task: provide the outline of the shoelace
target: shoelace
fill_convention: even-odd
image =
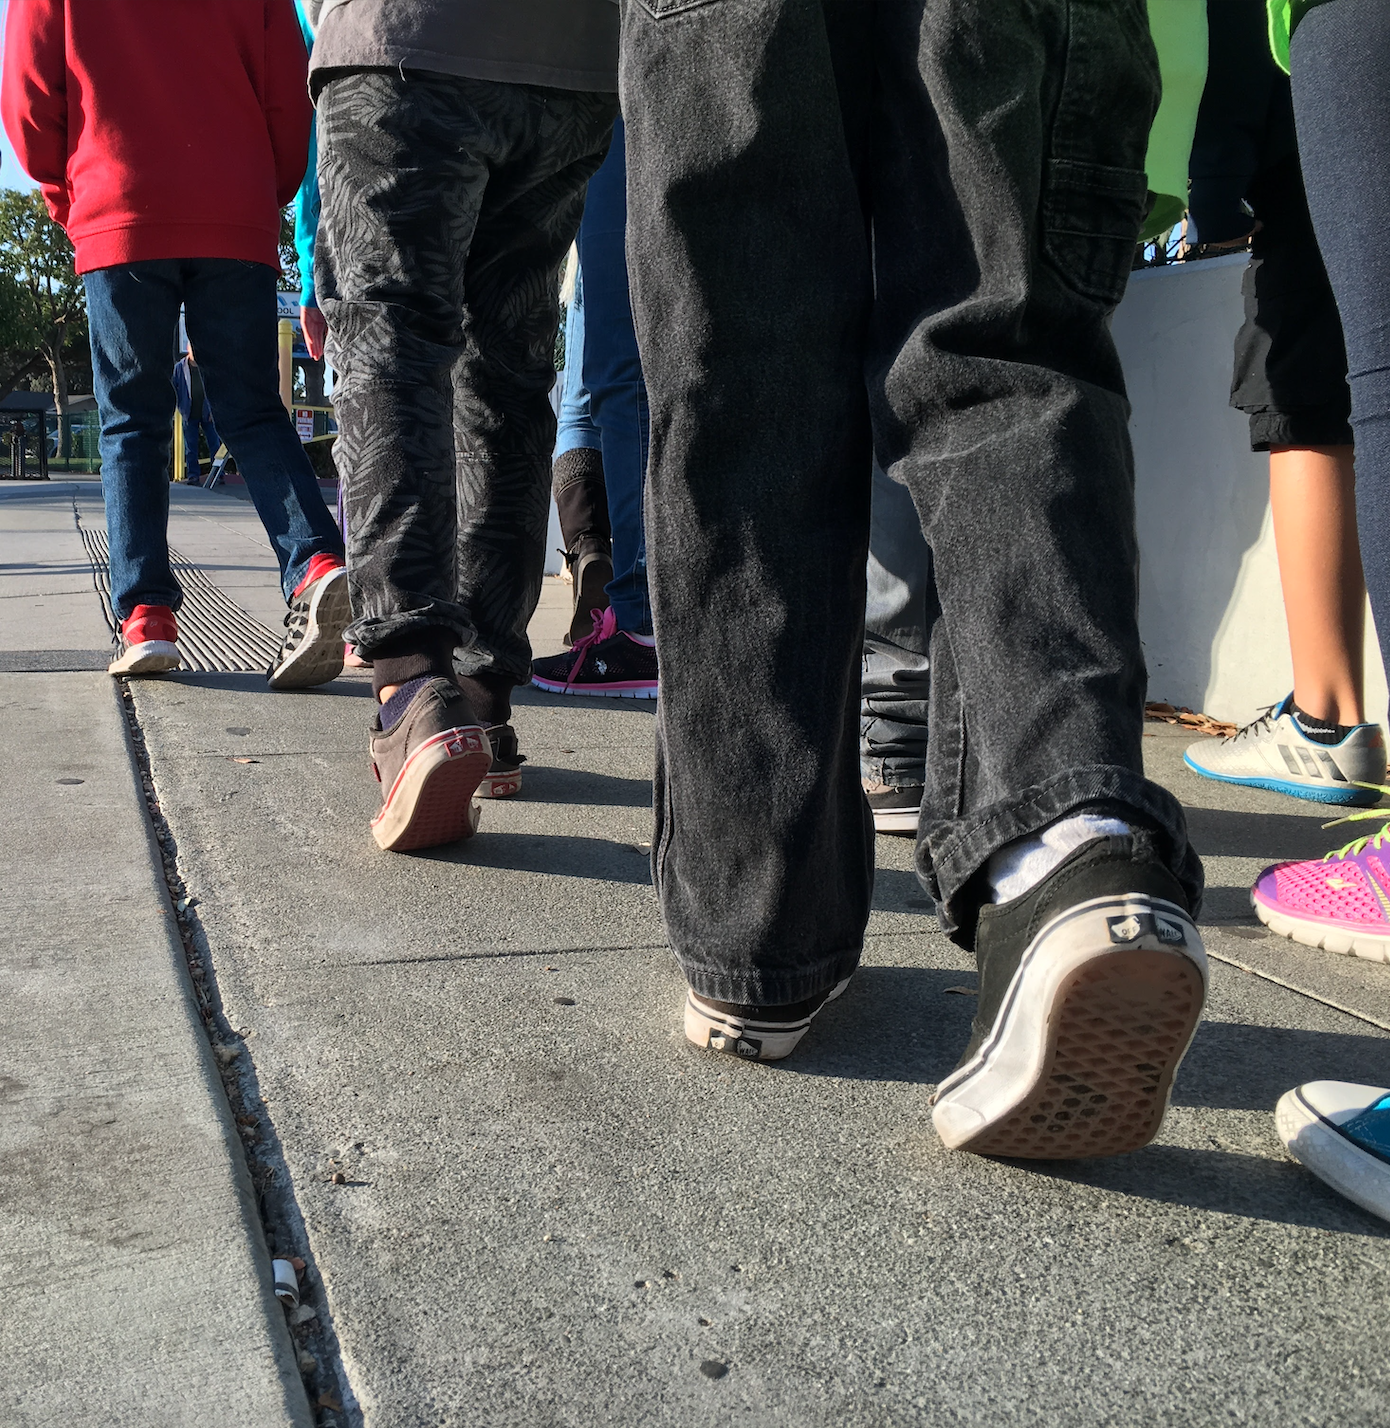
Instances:
[[[577,641],[571,646],[571,654],[576,656],[571,665],[567,677],[565,686],[566,690],[570,688],[585,660],[588,649],[616,635],[617,629],[615,611],[610,607],[602,612],[597,609],[590,610],[593,623],[590,633]]]
[[[1390,822],[1386,822],[1378,832],[1355,839],[1342,848],[1328,853],[1321,861],[1326,862],[1359,855],[1369,847],[1380,853],[1390,842]],[[1322,825],[1328,829],[1347,822],[1371,820],[1385,816],[1385,809],[1373,807],[1356,811]],[[1354,786],[1376,791],[1383,795],[1390,794],[1390,787],[1357,781],[1353,781]]]
[[[1249,735],[1255,735],[1271,732],[1277,715],[1282,706],[1282,702],[1264,708],[1256,718],[1225,739],[1224,743],[1234,743]]]

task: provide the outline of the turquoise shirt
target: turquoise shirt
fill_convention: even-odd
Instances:
[[[301,280],[301,307],[317,307],[313,269],[317,233],[320,215],[320,193],[317,175],[316,122],[311,126],[306,173],[295,199],[295,244]],[[306,47],[312,55],[314,36],[305,12],[304,0],[296,0],[296,9]]]

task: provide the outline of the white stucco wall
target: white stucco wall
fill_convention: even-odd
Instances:
[[[1292,671],[1269,512],[1267,456],[1249,452],[1247,418],[1228,406],[1234,338],[1242,319],[1240,284],[1246,259],[1239,256],[1136,272],[1112,325],[1133,406],[1131,429],[1135,447],[1138,525],[1142,557],[1140,620],[1150,678],[1150,698],[1202,710],[1216,717],[1245,723],[1261,707],[1281,699],[1292,686]],[[1386,681],[1368,611],[1366,653],[1368,713],[1383,719],[1387,703]]]

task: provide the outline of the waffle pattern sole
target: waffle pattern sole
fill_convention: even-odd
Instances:
[[[1052,1159],[1112,1155],[1137,1149],[1152,1140],[1160,1128],[1175,1072],[1197,1027],[1204,1000],[1204,980],[1195,962],[1171,952],[1117,951],[1095,958],[1065,981],[1051,1009],[1048,1057],[1035,1089],[1005,1118],[959,1148],[990,1156]]]
[[[278,690],[310,688],[329,682],[341,674],[344,663],[343,631],[351,620],[351,614],[346,570],[340,568],[318,581],[308,604],[302,636],[292,651],[287,654],[284,648],[267,674],[269,685]]]
[[[481,810],[472,800],[491,764],[491,747],[481,729],[454,731],[456,737],[436,736],[409,757],[378,815],[372,821],[373,838],[384,851],[405,852],[457,842],[477,831]]]
[[[1299,944],[1342,955],[1350,955],[1367,961],[1390,963],[1390,938],[1286,914],[1270,907],[1260,899],[1252,896],[1252,905],[1258,919],[1272,931]]]

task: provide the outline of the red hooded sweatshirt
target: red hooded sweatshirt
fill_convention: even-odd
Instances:
[[[307,57],[292,0],[9,0],[0,99],[0,115],[22,166],[40,185],[50,211],[75,244],[77,272],[150,259],[212,257],[248,260],[278,266],[279,209],[292,199],[304,175],[312,111],[306,85]]]

